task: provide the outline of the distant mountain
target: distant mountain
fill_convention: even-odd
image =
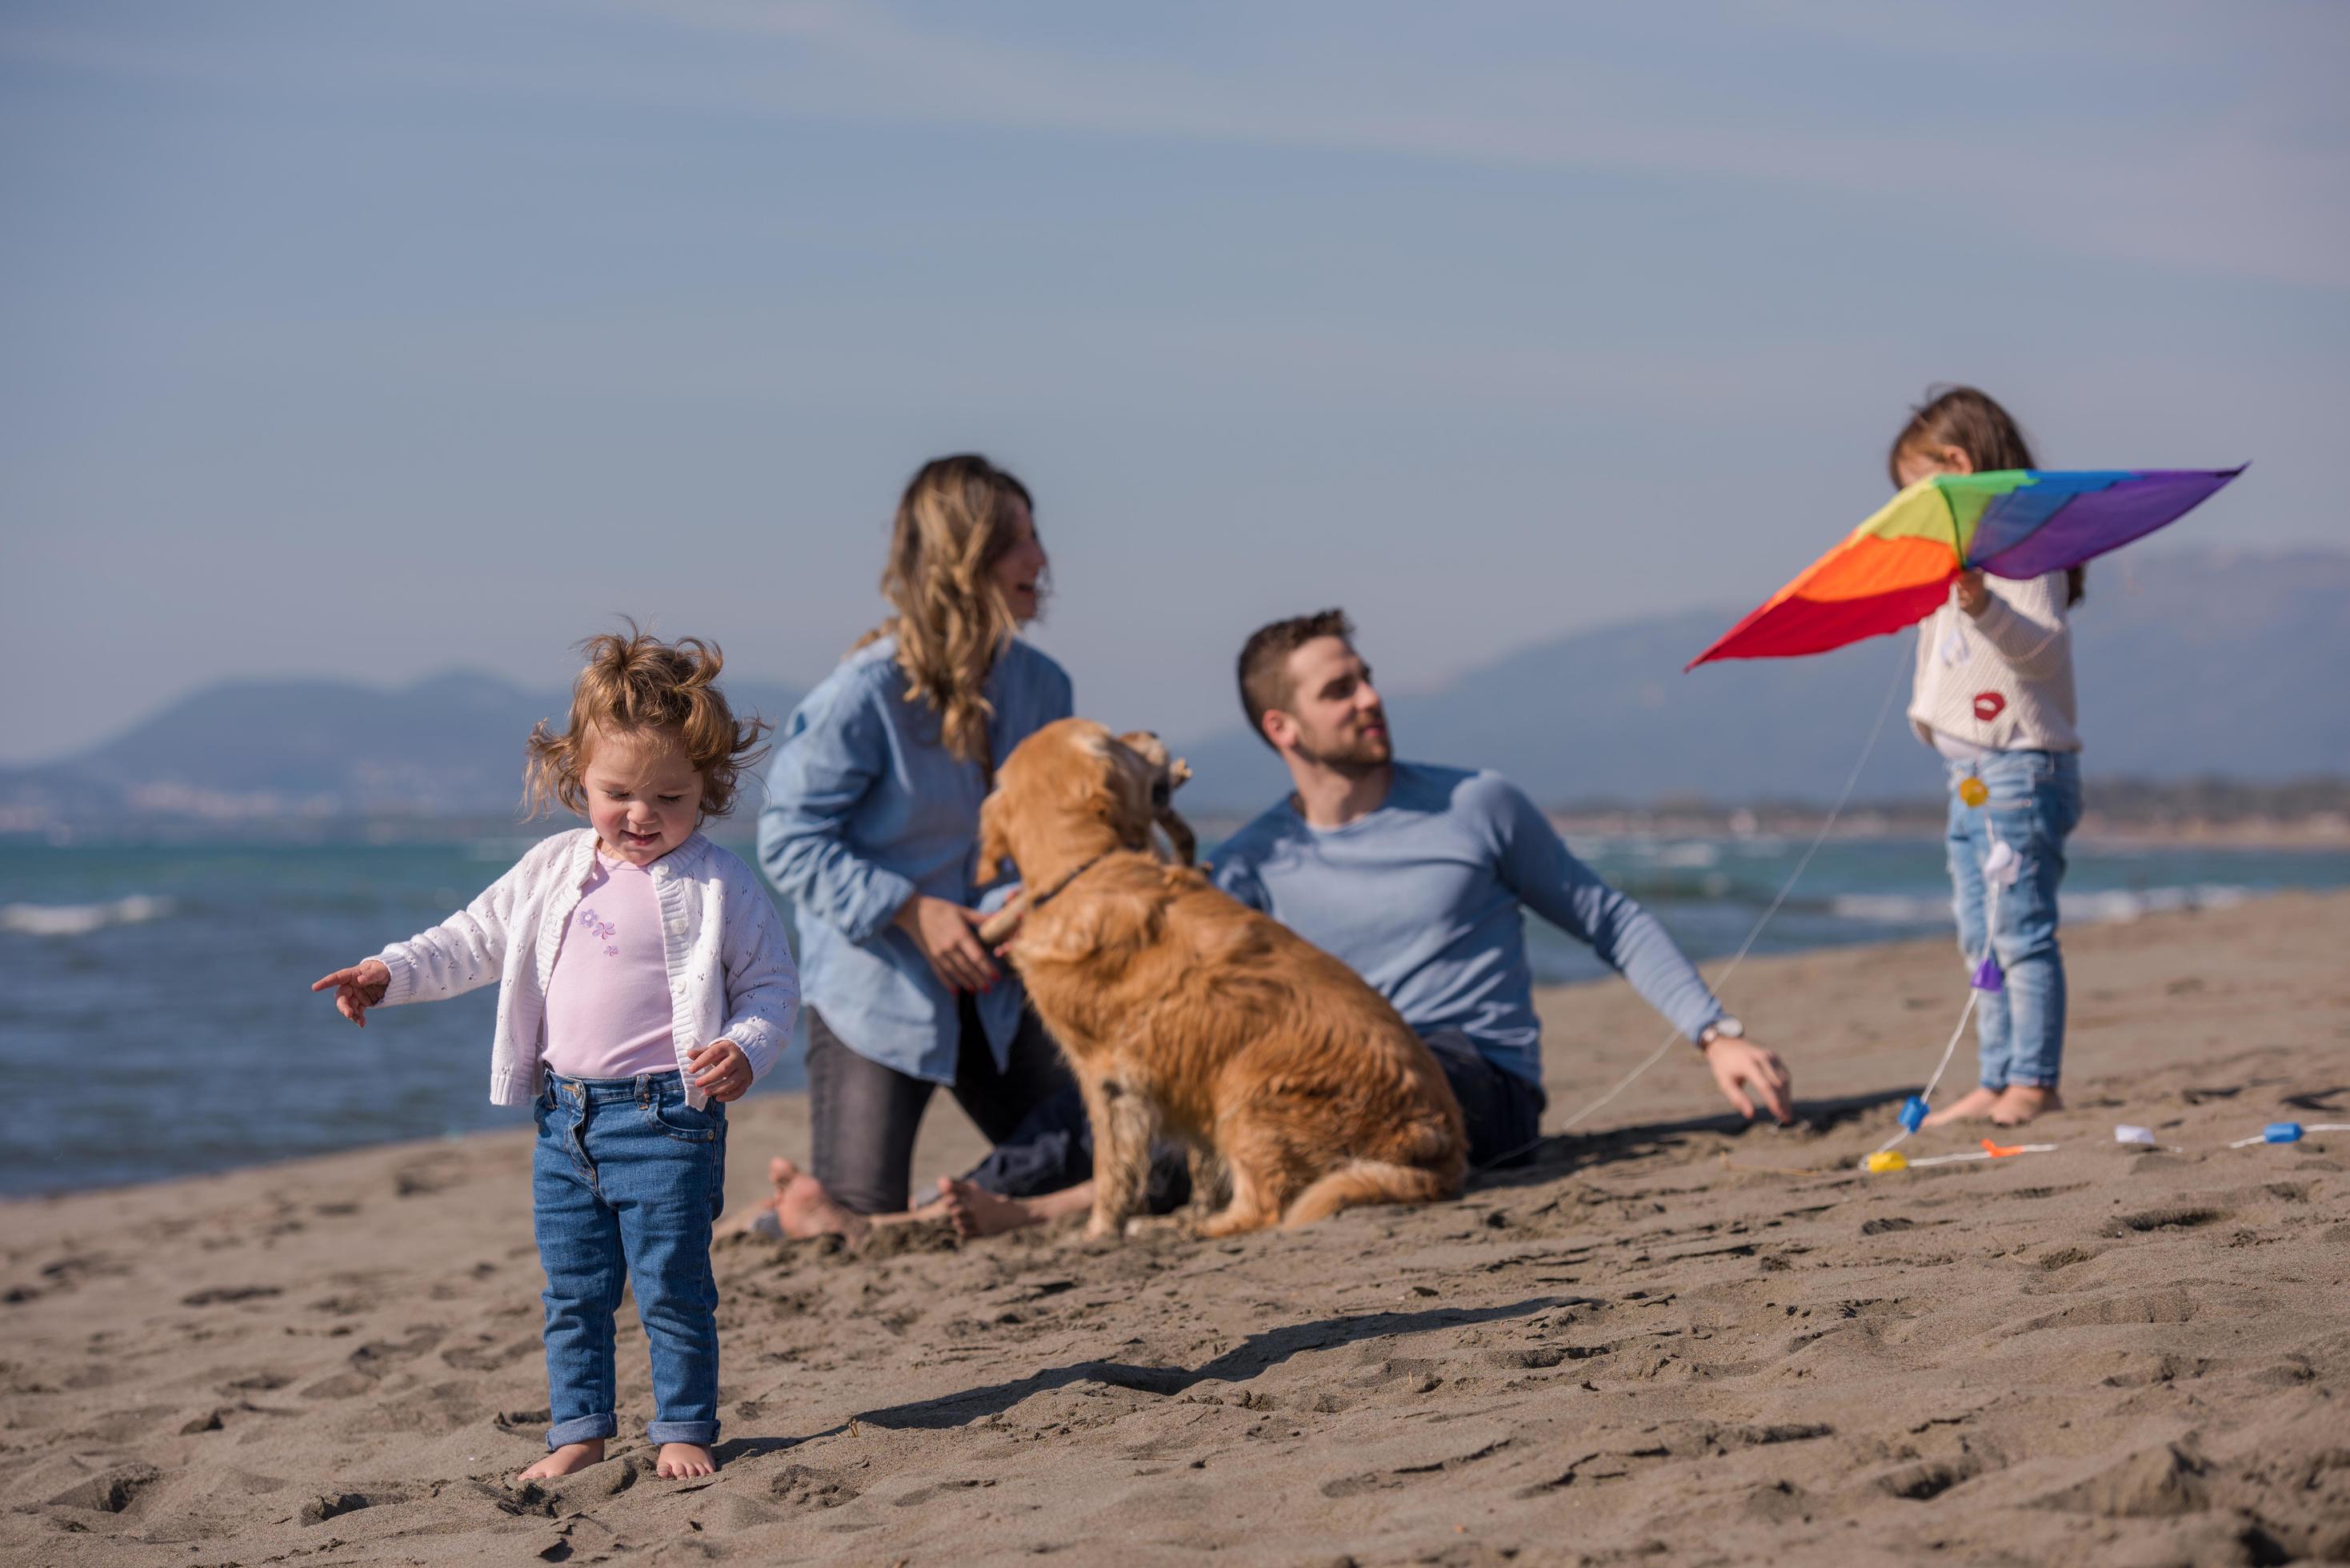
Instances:
[[[1895,703],[1856,788],[1859,799],[1889,799],[1935,792],[1934,765],[1903,723],[1912,635],[1878,639],[1810,659],[1725,662],[1684,674],[1681,667],[1751,607],[1723,607],[1567,634],[1504,657],[1427,692],[1388,698],[1399,749],[1408,757],[1500,769],[1548,805],[1701,797],[1717,803],[1832,800],[1852,770],[1889,688]],[[2090,567],[2087,600],[2075,610],[2075,659],[2088,774],[2165,781],[2215,774],[2264,782],[2350,771],[2350,552],[2314,551],[2263,555],[2169,551],[2126,554]],[[1178,747],[1195,770],[1183,799],[1192,812],[1255,810],[1279,795],[1287,781],[1270,750],[1238,726]],[[1389,663],[1381,671],[1392,683],[1409,677]]]
[[[286,818],[494,816],[513,813],[520,799],[525,738],[541,717],[563,721],[567,693],[528,691],[484,673],[456,670],[392,690],[330,680],[245,680],[200,690],[82,754],[46,766],[0,771],[0,827],[19,830],[136,817],[187,817],[250,822]],[[771,682],[734,680],[725,685],[734,707],[779,722],[797,704],[799,692]]]
[[[1888,690],[1894,703],[1857,789],[1862,800],[1929,796],[1938,789],[1933,764],[1902,723],[1910,638],[1880,639],[1818,658],[1680,668],[1746,607],[1721,607],[1572,633],[1501,658],[1432,691],[1388,698],[1399,747],[1408,757],[1500,768],[1551,806],[1703,799],[1719,804],[1827,801],[1845,783]],[[291,820],[511,815],[519,797],[523,739],[538,718],[563,713],[562,692],[532,692],[484,674],[456,671],[393,691],[325,680],[244,681],[212,687],[175,703],[83,754],[49,766],[0,771],[0,832],[167,820],[267,825]],[[2092,567],[2089,599],[2076,613],[2076,659],[2090,775],[2164,782],[2214,774],[2258,783],[2350,773],[2350,552],[2130,554]],[[1286,779],[1269,750],[1236,727],[1179,747],[1195,769],[1183,803],[1196,815],[1252,812],[1279,795]],[[780,721],[801,694],[774,683],[728,681],[735,704]]]

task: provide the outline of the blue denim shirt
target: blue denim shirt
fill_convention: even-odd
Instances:
[[[768,774],[756,848],[764,873],[792,907],[804,996],[845,1044],[870,1061],[940,1084],[954,1081],[959,1044],[958,1001],[892,917],[916,891],[967,906],[975,904],[977,816],[989,784],[980,764],[956,759],[941,743],[940,716],[927,702],[908,700],[893,638],[885,637],[854,652],[805,700],[786,722]],[[1071,680],[1050,657],[1015,639],[998,658],[986,681],[992,755],[1000,761],[1034,731],[1073,713]],[[1024,999],[1010,972],[976,1001],[998,1066],[1004,1065]]]

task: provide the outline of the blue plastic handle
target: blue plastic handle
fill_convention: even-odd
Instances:
[[[2303,1136],[2303,1127],[2298,1122],[2278,1122],[2265,1125],[2262,1133],[2263,1142],[2271,1144],[2286,1144],[2299,1141]]]
[[[1915,1133],[1921,1127],[1929,1111],[1929,1104],[1922,1096],[1913,1096],[1907,1099],[1899,1114],[1899,1123],[1906,1132]],[[2295,1137],[2299,1133],[2296,1127]]]

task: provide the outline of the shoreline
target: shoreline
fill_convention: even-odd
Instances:
[[[454,815],[442,817],[333,817],[186,821],[160,819],[94,828],[81,824],[16,826],[0,815],[0,848],[349,848],[525,843],[570,824],[566,820]],[[2090,807],[2072,836],[2076,842],[2150,849],[2199,847],[2322,851],[2350,849],[2350,811],[2323,807],[2282,815],[2252,809],[2219,815],[2191,812],[2118,812],[2097,805],[2095,780],[2090,783]],[[1822,807],[1770,803],[1748,806],[1669,802],[1648,806],[1545,807],[1545,815],[1565,836],[1609,838],[1811,838],[1826,815]],[[1842,815],[1826,842],[1939,837],[1945,818],[1939,796],[1856,803]],[[1203,844],[1218,843],[1251,820],[1246,815],[1213,809],[1190,817]],[[748,859],[754,836],[745,825],[754,814],[742,812],[710,833],[714,841]]]
[[[423,1151],[477,1139],[524,1137],[523,1129],[489,1127],[370,1141],[328,1152],[307,1151],[142,1179],[0,1194],[0,1225],[14,1208],[58,1204],[79,1198],[172,1188],[182,1183],[222,1180],[251,1173],[288,1169],[301,1165]],[[2084,919],[2065,927],[2068,942],[2085,932],[2181,918],[2214,918],[2227,911],[2284,898],[2333,899],[2350,909],[2350,888],[2316,891],[2284,889],[2262,891],[2212,904],[2140,910]],[[1833,942],[1750,957],[1747,968],[1830,957],[1866,962],[1874,954],[1894,963],[1948,952],[1947,937],[1887,936]],[[1536,986],[1536,1007],[1545,1020],[1545,1072],[1556,1107],[1562,1070],[1547,1023],[1553,1013],[1575,1011],[1581,998],[1620,985],[1620,977],[1603,974],[1589,979]],[[735,1105],[730,1114],[737,1127],[748,1120],[805,1136],[805,1088],[758,1093]],[[925,1137],[943,1121],[942,1150],[956,1150],[952,1170],[942,1165],[933,1174],[954,1174],[984,1155],[984,1146],[948,1096],[935,1098],[942,1116],[925,1119]],[[1725,965],[1719,955],[1696,965],[1711,983]],[[730,1203],[735,1183],[730,1170]]]

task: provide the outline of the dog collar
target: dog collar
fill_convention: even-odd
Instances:
[[[1047,891],[1024,901],[1024,909],[1032,912],[1048,903],[1079,877],[1103,860],[1112,851],[1105,850],[1086,860],[1062,878]]]

